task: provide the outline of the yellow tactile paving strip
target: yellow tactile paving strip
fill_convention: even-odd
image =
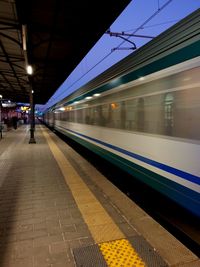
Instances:
[[[99,244],[99,247],[109,267],[110,266],[145,266],[144,264],[132,247],[130,243],[126,240],[124,235],[115,223],[83,181],[79,175],[69,162],[65,156],[55,143],[46,130],[42,127],[41,127],[43,134],[46,139],[52,153],[59,166],[66,181],[71,191],[79,209],[92,235],[95,242]],[[123,247],[124,254],[119,253]],[[128,257],[124,250],[128,251],[129,256]],[[118,264],[116,265],[117,260]],[[118,263],[121,262],[121,265]],[[140,262],[137,264],[135,263]]]
[[[145,266],[144,262],[141,259],[137,254],[127,239],[122,239],[120,240],[116,240],[99,244],[100,249],[109,267],[123,266],[138,267]]]

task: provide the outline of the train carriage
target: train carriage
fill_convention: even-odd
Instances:
[[[49,109],[44,116],[45,123],[73,139],[123,169],[137,179],[147,184],[181,205],[194,214],[200,217],[200,118],[200,11],[199,9],[165,32],[100,75]]]

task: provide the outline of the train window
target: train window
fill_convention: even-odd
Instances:
[[[112,119],[110,127],[116,128],[120,128],[121,121],[120,114],[120,110],[121,108],[120,103],[116,102],[112,102],[111,104],[110,102],[110,114]]]
[[[83,117],[83,113],[82,109],[78,109],[77,111],[76,109],[76,113],[77,121],[78,123],[82,123]]]
[[[199,68],[195,68],[195,69],[178,73],[158,79],[152,80],[148,82],[136,85],[120,91],[110,93],[85,103],[75,105],[77,106],[69,107],[63,114],[55,113],[55,119],[58,120],[68,121],[105,127],[122,129],[130,131],[140,131],[153,134],[166,135],[183,138],[200,139],[200,128],[199,124],[200,118],[199,114],[200,104],[200,90],[196,84],[198,84],[199,78]]]
[[[144,131],[144,117],[145,113],[144,108],[144,98],[140,98],[138,99],[137,108],[137,127],[138,131]]]
[[[164,117],[165,133],[167,135],[172,135],[172,131],[174,123],[173,105],[174,103],[174,97],[171,93],[167,93],[165,96],[164,101]]]
[[[121,129],[125,129],[126,127],[126,102],[124,101],[121,102],[121,107],[120,120],[121,124],[120,122],[120,127]]]
[[[129,130],[137,130],[136,125],[136,114],[137,104],[137,100],[135,99],[131,99],[126,101],[126,129]]]

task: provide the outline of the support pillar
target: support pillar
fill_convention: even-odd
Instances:
[[[33,144],[36,143],[34,135],[35,127],[35,121],[34,108],[33,93],[32,82],[31,77],[29,77],[30,87],[29,97],[30,105],[30,137],[29,144]]]

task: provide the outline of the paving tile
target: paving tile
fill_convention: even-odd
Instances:
[[[45,245],[37,246],[34,245],[34,239],[33,242],[33,255],[36,256],[37,256],[41,254],[43,255],[45,253],[48,255],[50,253],[49,249],[49,245]]]
[[[89,246],[94,244],[94,239],[91,237],[83,237],[85,238],[81,238],[79,239],[81,246]]]
[[[62,234],[63,231],[62,230],[60,227],[48,227],[47,230],[49,235],[53,235]]]
[[[10,261],[7,261],[6,259],[6,261],[2,263],[1,267],[33,267],[33,260],[30,256],[30,258],[20,259],[13,261],[8,260]]]
[[[34,237],[33,242],[34,247],[38,247],[49,246],[50,244],[49,236],[44,236],[42,237],[35,238]]]
[[[78,239],[74,240],[71,240],[67,241],[68,246],[72,249],[77,248],[81,246],[80,240]]]
[[[33,229],[36,230],[40,230],[47,229],[47,226],[45,221],[43,222],[33,224]]]
[[[64,234],[64,238],[66,241],[69,240],[79,239],[85,237],[86,237],[88,236],[82,233],[76,232],[65,232]]]
[[[53,234],[48,236],[49,238],[49,240],[50,244],[55,242],[59,242],[64,240],[63,234]]]
[[[36,130],[37,140],[37,144],[30,147],[24,128],[19,128],[14,136],[11,132],[12,142],[7,144],[5,154],[0,146],[0,173],[4,173],[0,178],[0,267],[75,267],[74,257],[72,251],[74,249],[93,245],[94,241],[69,188],[66,184],[61,172],[40,130]],[[69,148],[63,145],[61,141],[57,140],[57,144],[73,165],[98,200],[104,207],[124,234],[129,237],[134,236],[135,232],[122,215],[112,204],[110,199],[91,178],[100,176],[93,167],[85,168],[85,160],[83,159]],[[90,220],[97,235],[103,234],[98,239],[103,241],[108,232],[112,232],[113,240],[117,236],[116,232],[104,221],[105,225],[100,223],[103,219],[101,212],[99,214],[95,207],[86,194],[82,199],[81,207],[91,215]],[[114,190],[109,191],[114,195]]]
[[[72,225],[63,225],[62,227],[62,231],[65,233],[71,232],[69,233],[74,232],[76,232],[76,229],[75,224],[70,224]]]
[[[56,242],[51,244],[50,247],[50,253],[54,254],[62,252],[66,252],[67,248],[67,243],[64,241],[60,241],[62,242]]]
[[[33,245],[33,241],[31,240],[27,240],[25,241],[17,242],[16,245],[16,259],[19,259],[26,258],[30,257],[34,255]]]

